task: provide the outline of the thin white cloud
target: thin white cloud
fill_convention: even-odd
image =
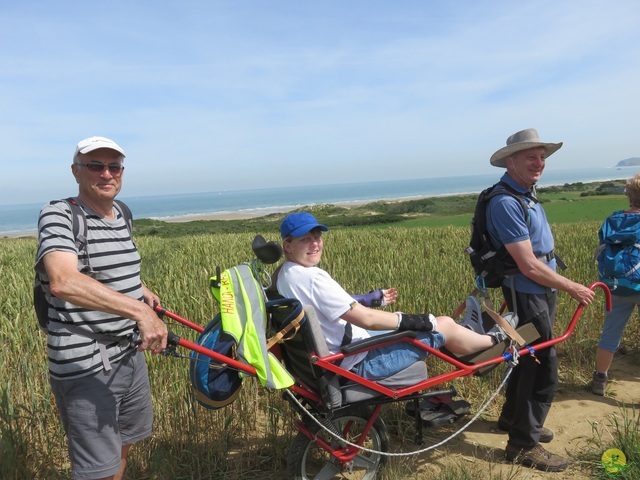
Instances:
[[[127,149],[126,195],[216,190],[213,185],[233,188],[341,182],[346,179],[373,180],[491,172],[487,158],[516,129],[536,126],[544,138],[565,141],[563,165],[576,168],[640,155],[634,128],[638,106],[640,4],[635,1],[594,2],[418,1],[293,2],[150,1],[74,2],[20,2],[0,7],[0,96],[3,100],[0,133],[7,186],[0,191],[0,204],[39,201],[70,194],[74,184],[67,168],[75,143],[85,136],[100,134],[113,137]]]

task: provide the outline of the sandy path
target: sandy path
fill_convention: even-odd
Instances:
[[[580,464],[578,455],[588,448],[601,454],[606,450],[594,444],[594,427],[600,431],[605,442],[611,438],[610,432],[616,432],[612,425],[612,419],[614,415],[622,419],[621,403],[637,406],[640,399],[640,370],[638,366],[638,357],[633,355],[616,356],[610,373],[615,380],[611,381],[606,397],[600,397],[592,394],[586,387],[563,388],[562,381],[545,426],[554,431],[555,439],[544,447],[550,451],[567,456],[571,462],[567,471],[559,473],[547,473],[519,466],[514,466],[503,461],[503,452],[506,445],[507,434],[497,429],[495,419],[477,421],[458,437],[436,452],[422,455],[421,472],[416,478],[437,478],[437,473],[441,467],[457,463],[470,466],[478,473],[478,478],[557,479],[572,478],[588,478],[589,469]],[[467,422],[463,421],[453,425],[459,428]],[[446,437],[449,433],[440,435],[436,442]],[[436,443],[429,439],[429,444]]]

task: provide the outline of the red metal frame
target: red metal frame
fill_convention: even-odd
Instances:
[[[360,450],[349,445],[343,448],[337,448],[328,443],[322,438],[311,432],[304,424],[301,420],[296,420],[294,424],[297,430],[304,434],[308,438],[316,443],[316,445],[338,459],[344,465],[353,460],[358,454]],[[374,409],[363,430],[356,441],[351,442],[361,446],[366,439],[372,426],[379,414],[383,404],[377,404]],[[350,422],[344,426],[342,433],[344,439],[347,435],[352,425]]]
[[[404,338],[399,340],[383,343],[352,353],[346,356],[355,355],[385,345],[399,341],[409,342],[448,363],[456,369],[425,380],[415,385],[396,389],[390,389],[337,366],[346,355],[339,353],[321,357],[312,352],[310,354],[311,359],[318,367],[328,370],[373,390],[390,399],[395,400],[461,377],[473,374],[483,368],[511,360],[514,353],[507,353],[474,365],[468,365],[438,350],[432,348],[413,338]],[[177,336],[177,344],[183,347],[201,354],[252,376],[256,375],[255,368]],[[320,447],[335,457],[345,466],[360,452],[356,448],[335,448],[310,431],[299,419],[295,424],[296,428]],[[524,347],[517,352],[517,356],[532,355],[537,351],[550,347],[566,340],[573,332],[585,306],[580,304],[577,308],[565,332],[560,336],[530,347]],[[319,393],[303,384],[296,384],[289,388],[292,392],[315,404],[322,404],[322,399]],[[157,312],[201,333],[205,328],[157,305]],[[383,404],[377,404],[373,412],[356,444],[362,445]],[[607,286],[601,282],[594,282],[588,287],[592,290],[599,288],[604,291],[607,311],[611,310],[611,294]],[[272,351],[280,358],[278,344]]]

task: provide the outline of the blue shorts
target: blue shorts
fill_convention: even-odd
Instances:
[[[605,313],[605,319],[601,336],[598,347],[610,352],[614,352],[619,348],[620,341],[627,323],[636,305],[640,305],[640,295],[623,296],[617,295],[612,295],[612,310]]]
[[[103,370],[92,375],[66,380],[49,379],[64,429],[68,440],[68,447],[74,479],[90,479],[106,477],[117,474],[121,467],[121,452],[123,446],[132,444],[151,435],[153,424],[153,412],[150,388],[144,352],[134,351],[112,365],[113,369],[108,373]]]
[[[399,372],[412,365],[416,362],[424,359],[428,356],[428,352],[405,342],[401,342],[370,350],[365,358],[353,368],[354,372],[363,377],[372,380],[378,380],[386,378]],[[441,348],[445,342],[445,338],[443,334],[439,332],[416,332],[418,340],[425,344],[435,349]]]

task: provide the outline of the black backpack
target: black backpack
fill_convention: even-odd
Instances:
[[[502,285],[504,277],[519,272],[517,265],[503,244],[497,251],[492,245],[487,228],[486,208],[491,198],[500,195],[508,195],[518,200],[523,209],[527,223],[529,225],[529,210],[532,206],[523,199],[524,195],[517,192],[505,182],[499,182],[494,185],[482,191],[479,196],[476,205],[474,215],[471,221],[471,237],[469,246],[465,250],[469,257],[476,276],[476,286],[481,289],[486,288],[496,288]],[[533,197],[529,197],[535,204],[539,201]]]
[[[73,234],[78,252],[86,252],[88,227],[84,211],[80,206],[75,198],[70,197],[63,200],[67,203],[72,213],[72,218]],[[36,273],[34,283],[33,297],[34,307],[40,328],[45,332],[47,331],[47,325],[49,321],[49,300],[44,291],[40,274]],[[119,212],[124,218],[131,236],[133,227],[132,222],[132,213],[128,206],[119,200],[114,200],[114,205]],[[85,254],[86,263],[80,272],[85,273],[90,272],[89,256]]]

